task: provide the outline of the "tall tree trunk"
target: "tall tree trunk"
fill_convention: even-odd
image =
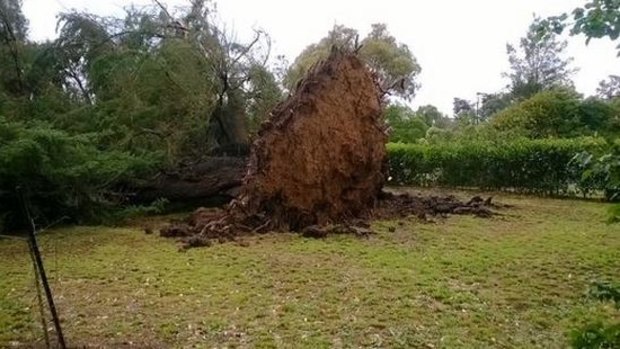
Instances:
[[[229,91],[223,94],[218,105],[212,114],[210,121],[210,138],[215,139],[218,146],[238,145],[243,146],[248,144],[248,132],[244,101],[240,91]]]

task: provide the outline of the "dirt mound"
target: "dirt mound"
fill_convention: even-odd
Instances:
[[[381,203],[374,215],[375,218],[388,219],[415,215],[425,220],[428,216],[441,216],[451,214],[469,214],[481,217],[489,217],[497,213],[492,209],[503,207],[500,205],[495,205],[492,201],[492,196],[486,199],[476,196],[465,202],[458,199],[454,195],[444,196],[432,196],[428,197],[420,196],[414,196],[407,194],[396,194],[384,192],[381,199]]]
[[[183,237],[188,246],[209,245],[212,240],[233,240],[239,235],[272,231],[297,231],[309,236],[322,236],[334,232],[344,232],[362,235],[367,233],[368,225],[361,222],[371,217],[376,208],[379,216],[408,211],[414,213],[423,212],[433,214],[440,211],[455,213],[458,209],[479,212],[466,204],[443,200],[437,202],[411,201],[404,196],[389,196],[379,205],[387,167],[385,144],[387,140],[386,126],[382,117],[382,90],[373,75],[356,55],[333,48],[328,59],[316,65],[298,86],[295,93],[273,110],[270,117],[261,127],[258,138],[252,146],[248,167],[240,194],[221,213],[208,213],[199,210],[185,223],[174,223],[162,231],[162,236]]]
[[[496,210],[505,206],[492,203],[492,197],[486,199],[476,196],[466,202],[460,200],[453,196],[414,196],[407,194],[395,194],[388,192],[381,192],[378,202],[372,212],[372,217],[376,219],[390,219],[414,216],[426,221],[433,217],[454,214],[467,214],[485,218],[498,214]],[[235,240],[241,236],[268,231],[266,223],[268,219],[248,221],[248,216],[238,215],[233,217],[230,210],[224,211],[216,211],[200,208],[191,215],[187,221],[173,223],[160,231],[162,236],[178,238],[183,242],[185,247],[209,246],[214,241],[222,242]],[[357,218],[350,218],[342,221],[331,221],[326,224],[313,224],[305,226],[298,230],[303,236],[319,238],[337,234],[348,234],[360,236],[367,236],[373,233],[367,219]]]

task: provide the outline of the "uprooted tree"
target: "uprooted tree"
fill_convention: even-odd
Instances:
[[[290,230],[321,236],[329,232],[361,232],[359,226],[381,207],[380,201],[387,196],[392,199],[384,208],[384,212],[401,211],[416,213],[475,213],[485,215],[491,213],[479,199],[463,205],[453,198],[427,200],[402,196],[398,197],[384,195],[382,189],[387,175],[386,156],[387,129],[382,116],[384,89],[369,68],[352,52],[343,51],[334,47],[326,60],[315,65],[300,83],[292,95],[273,110],[269,119],[263,124],[253,145],[241,192],[223,212],[213,213],[206,210],[197,210],[187,223],[175,223],[162,230],[163,236],[184,237],[189,246],[209,245],[212,239],[234,239],[241,234],[279,230]]]
[[[376,202],[384,182],[387,134],[382,118],[382,95],[371,74],[356,56],[333,49],[331,55],[325,62],[314,67],[293,97],[277,107],[273,112],[273,116],[263,127],[252,151],[244,191],[235,204],[248,211],[267,213],[272,221],[271,228],[284,228],[299,229],[312,224],[323,224],[367,215]]]

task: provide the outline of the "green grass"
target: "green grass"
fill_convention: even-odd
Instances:
[[[620,282],[620,225],[606,225],[606,205],[593,202],[502,196],[497,199],[517,206],[490,220],[458,215],[427,225],[413,219],[375,223],[378,235],[365,239],[342,235],[321,240],[306,239],[292,234],[274,234],[248,239],[249,248],[231,243],[180,253],[174,241],[143,233],[139,228],[69,227],[50,232],[40,238],[68,342],[77,345],[181,347],[288,347],[497,348],[567,348],[570,331],[595,321],[619,322],[620,314],[612,302],[602,302],[586,295],[593,281]],[[13,342],[30,343],[41,339],[30,263],[25,243],[5,240],[0,242],[0,346]]]

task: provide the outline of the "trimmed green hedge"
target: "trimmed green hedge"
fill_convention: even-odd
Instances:
[[[582,191],[580,180],[582,174],[568,165],[575,155],[584,151],[599,153],[609,147],[604,139],[594,138],[579,138],[577,139],[541,139],[535,140],[525,139],[502,142],[480,142],[452,143],[433,145],[392,143],[388,145],[390,172],[390,184],[397,185],[459,187],[472,187],[495,190],[506,190],[531,193],[560,195],[575,194]]]

